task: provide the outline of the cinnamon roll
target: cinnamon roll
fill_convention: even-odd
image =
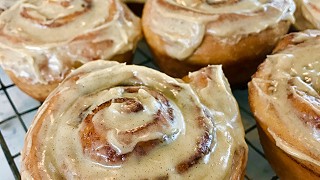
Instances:
[[[247,157],[247,148],[244,138],[244,133],[237,104],[222,71],[220,66],[210,66],[189,74],[184,81],[172,78],[158,71],[144,67],[122,64],[115,62],[96,61],[85,64],[69,74],[67,78],[53,91],[40,108],[27,134],[22,154],[22,179],[187,179],[239,179],[243,178]]]
[[[251,75],[255,72],[258,65],[273,48],[281,36],[287,33],[290,23],[294,21],[293,14],[295,7],[293,0],[272,0],[268,1],[250,0],[209,0],[205,1],[193,0],[155,0],[151,1],[147,1],[144,10],[142,20],[144,34],[146,39],[152,50],[156,60],[161,69],[166,73],[175,77],[181,77],[185,75],[190,71],[196,70],[209,64],[222,64],[225,73],[231,85],[242,85],[249,80]]]
[[[296,4],[297,8],[296,6],[295,16],[296,20],[295,25],[294,23],[296,29],[300,30],[311,29],[320,29],[320,1],[318,0],[295,0]]]
[[[268,56],[264,63],[261,65],[249,84],[249,100],[252,111],[257,120],[261,142],[267,158],[278,175],[282,179],[320,179],[320,173],[320,110],[320,31],[308,31],[289,34],[282,39],[272,55]]]
[[[140,20],[121,2],[116,0],[27,0],[23,0],[18,2],[8,10],[1,14],[0,19],[0,63],[3,68],[17,85],[21,89],[34,98],[43,101],[47,96],[71,70],[78,67],[87,62],[99,59],[110,59],[122,62],[129,61],[136,46],[137,42],[141,37],[141,33]]]

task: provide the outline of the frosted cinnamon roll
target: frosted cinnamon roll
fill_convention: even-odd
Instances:
[[[154,55],[161,70],[175,77],[181,77],[185,75],[190,71],[196,70],[209,64],[222,64],[225,73],[231,85],[241,85],[249,80],[251,75],[255,72],[257,65],[262,62],[266,55],[271,52],[279,38],[288,31],[290,23],[294,21],[293,14],[295,7],[293,0],[273,0],[269,1],[253,0],[209,0],[205,1],[193,0],[156,0],[147,2],[144,9],[142,20],[145,37],[152,50]]]
[[[24,0],[19,2],[0,15],[0,64],[8,73],[14,82],[25,92],[38,100],[43,101],[52,90],[73,69],[78,67],[87,62],[99,59],[110,59],[122,62],[129,61],[136,46],[137,42],[141,37],[141,33],[140,20],[121,2],[117,0]]]
[[[239,179],[243,178],[247,157],[247,148],[237,104],[231,92],[220,66],[210,66],[189,74],[184,81],[172,78],[153,69],[131,65],[120,64],[116,62],[97,61],[86,64],[74,71],[53,91],[40,108],[25,139],[25,143],[22,153],[22,168],[21,173],[22,179],[187,179]]]
[[[294,23],[296,29],[300,30],[311,29],[320,29],[320,1],[318,0],[295,0],[296,4],[296,10],[294,15],[295,15],[296,20],[295,25]]]
[[[264,63],[261,65],[249,84],[249,99],[251,108],[258,124],[260,138],[267,158],[274,169],[281,179],[320,179],[320,173],[320,97],[320,31],[307,31],[299,33],[293,33],[286,36],[282,39],[272,55],[268,56]]]

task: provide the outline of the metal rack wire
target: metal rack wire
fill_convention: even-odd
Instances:
[[[20,179],[19,171],[21,159],[20,151],[22,148],[25,134],[36,112],[40,105],[40,103],[32,99],[20,91],[9,79],[0,68],[0,142],[2,150],[0,150],[0,173],[3,179]],[[249,158],[245,178],[248,179],[278,179],[267,162],[264,155],[263,151],[259,142],[257,130],[255,122],[249,108],[247,97],[247,90],[234,90],[233,92],[238,102],[246,134],[246,141],[249,147]],[[135,54],[133,63],[136,64],[150,67],[155,69],[159,68],[153,63],[151,54],[145,42],[141,42],[138,46]]]

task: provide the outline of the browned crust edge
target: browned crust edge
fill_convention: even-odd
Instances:
[[[8,75],[17,87],[30,96],[35,99],[41,102],[43,102],[46,98],[59,84],[65,77],[64,77],[60,80],[51,81],[46,84],[38,83],[32,83],[30,79],[22,77],[17,76],[16,74],[9,70],[5,70]],[[133,54],[132,50],[122,54],[116,55],[110,59],[117,61],[121,63],[127,62],[128,64],[132,63]],[[74,64],[74,67],[70,67],[68,73],[64,75],[66,76],[73,69],[77,68],[82,65],[80,64],[78,65]]]
[[[13,73],[12,71],[6,70],[6,72],[10,78],[17,87],[28,95],[37,100],[41,102],[43,102],[53,89],[54,89],[59,85],[60,81],[57,80],[55,81],[48,82],[48,84],[43,84],[37,83],[33,84],[30,80],[26,78],[20,77]]]
[[[248,157],[248,152],[247,148],[243,147],[240,147],[236,149],[234,153],[234,157],[232,163],[231,171],[231,175],[230,180],[235,180],[244,179],[246,166]]]
[[[242,86],[250,80],[251,75],[255,72],[258,65],[265,59],[266,55],[271,53],[274,47],[282,35],[286,34],[290,26],[290,22],[286,21],[281,21],[273,27],[270,27],[264,30],[259,33],[255,33],[244,36],[242,38],[238,43],[234,44],[221,43],[219,37],[214,37],[206,34],[201,44],[190,57],[185,60],[181,61],[171,57],[165,52],[165,43],[160,36],[156,34],[149,28],[148,23],[151,12],[151,3],[147,2],[143,11],[142,21],[144,34],[148,44],[150,47],[157,63],[162,71],[173,77],[178,77],[180,78],[186,75],[190,72],[195,71],[209,64],[222,64],[224,72],[229,81],[232,86]]]
[[[283,151],[282,149],[277,146],[275,141],[270,134],[271,133],[268,133],[266,128],[262,126],[258,123],[257,126],[261,144],[265,153],[265,155],[267,159],[271,166],[279,177],[282,179],[293,179],[291,180],[298,179],[309,179],[311,180],[320,178],[320,174],[319,174],[313,170],[307,165],[303,162],[301,160],[297,159]]]
[[[41,179],[46,175],[42,171],[40,165],[39,167],[37,162],[38,156],[42,154],[37,151],[41,143],[37,142],[35,137],[37,136],[41,129],[43,122],[47,120],[48,115],[50,115],[56,108],[56,102],[61,94],[57,94],[56,96],[51,96],[50,100],[45,102],[46,106],[42,112],[36,115],[36,119],[38,119],[37,123],[34,123],[33,127],[28,133],[26,137],[31,136],[31,139],[26,138],[23,150],[22,157],[23,166],[22,171],[26,171],[31,172],[30,176],[31,176],[35,179]],[[244,145],[238,145],[234,153],[232,161],[232,165],[230,171],[230,179],[244,179],[245,171],[246,166],[248,157],[248,148]],[[73,76],[69,76],[68,81],[75,81],[78,79],[78,75]]]

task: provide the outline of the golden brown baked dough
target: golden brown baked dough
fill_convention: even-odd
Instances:
[[[87,62],[99,59],[107,59],[116,60],[120,62],[130,62],[134,50],[138,41],[141,37],[141,33],[140,20],[121,2],[117,0],[74,0],[70,1],[60,0],[27,0],[18,2],[12,7],[0,15],[0,63],[4,70],[8,72],[14,82],[17,86],[36,99],[43,101],[52,90],[73,69],[78,67]]]
[[[101,179],[105,178],[118,179],[243,179],[247,158],[247,146],[244,140],[244,133],[237,104],[233,97],[227,81],[223,74],[221,66],[210,66],[189,74],[184,81],[172,78],[155,70],[140,66],[120,64],[116,62],[94,61],[85,64],[71,73],[46,100],[40,108],[27,134],[22,154],[22,168],[21,173],[22,179]]]
[[[295,18],[296,20],[294,25],[296,29],[300,30],[313,29],[320,29],[320,1],[318,0],[295,0],[296,5]]]
[[[156,0],[147,2],[144,9],[142,20],[144,35],[150,47],[161,70],[170,75],[176,77],[181,77],[192,71],[196,70],[209,64],[222,64],[225,73],[231,85],[242,85],[249,80],[251,75],[256,71],[256,67],[260,64],[267,54],[271,52],[280,37],[287,32],[291,21],[293,21],[293,14],[295,7],[293,0],[274,0],[261,2],[261,1],[244,0],[240,1],[229,0],[216,2],[217,1],[177,0]]]
[[[320,43],[320,31],[308,31],[289,34],[282,39],[272,54],[261,64],[249,85],[249,100],[252,111],[258,123],[260,139],[267,158],[273,168],[281,179],[320,179],[320,120]]]

